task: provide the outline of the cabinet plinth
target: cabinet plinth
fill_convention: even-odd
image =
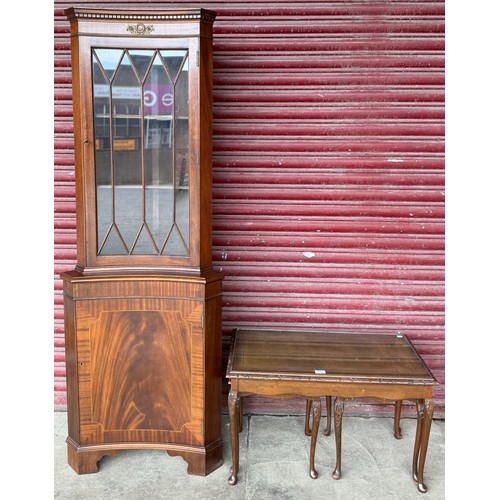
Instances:
[[[221,327],[222,275],[213,270],[211,259],[211,229],[212,25],[216,14],[200,8],[169,11],[124,11],[70,8],[66,11],[71,27],[77,228],[77,268],[63,274],[68,412],[68,462],[78,474],[97,472],[99,459],[123,449],[163,449],[171,455],[181,455],[188,463],[188,473],[206,475],[222,464],[221,413]]]

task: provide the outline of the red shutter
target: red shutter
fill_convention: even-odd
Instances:
[[[70,4],[55,1],[55,5],[54,68],[55,85],[54,126],[55,137],[54,146],[55,150],[54,159],[54,208],[55,212],[54,217],[54,274],[54,346],[55,374],[54,393],[55,407],[66,407],[66,395],[63,309],[62,282],[59,277],[60,273],[74,268],[76,261],[76,236],[74,170],[73,132],[70,45],[69,36],[69,25],[62,11]]]
[[[285,328],[343,331],[406,333],[442,385],[435,390],[436,415],[444,415],[444,2],[419,1],[387,2],[292,2],[281,0],[273,2],[205,2],[202,6],[219,12],[214,27],[214,266],[225,274],[223,312],[224,360],[234,327]],[[59,272],[73,268],[76,257],[69,27],[61,11],[70,4],[56,1],[55,71],[56,83],[55,315],[56,405],[65,405],[63,313]],[[290,403],[283,399],[274,404],[276,411],[290,408]],[[79,2],[106,8],[114,2]],[[165,7],[165,2],[151,2],[153,8]],[[129,2],[130,7],[145,7],[139,2]],[[191,2],[179,2],[167,5],[185,5]]]

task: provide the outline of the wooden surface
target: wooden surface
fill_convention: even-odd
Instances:
[[[125,276],[90,276],[73,272],[63,275],[65,286],[66,339],[69,395],[68,404],[68,456],[70,465],[79,473],[97,472],[95,457],[112,454],[121,449],[134,448],[159,448],[184,457],[188,463],[188,472],[204,476],[222,463],[221,416],[221,279],[211,279],[150,276],[135,277],[128,282]]]
[[[65,337],[68,397],[68,462],[78,474],[98,471],[97,462],[105,455],[114,455],[120,449],[161,449],[187,460],[189,474],[206,475],[222,464],[221,411],[221,315],[222,275],[213,270],[211,259],[211,185],[212,27],[214,13],[198,9],[148,12],[70,8],[66,12],[71,24],[72,75],[77,215],[77,267],[63,274]],[[105,47],[125,49],[182,49],[189,54],[189,254],[184,257],[160,254],[146,255],[99,255],[96,216],[96,156],[92,94],[92,50]],[[133,219],[133,210],[140,211],[144,207],[130,204],[126,216]],[[145,166],[131,160],[131,164],[144,172]],[[170,213],[161,214],[168,222]]]
[[[392,335],[346,334],[319,332],[239,330],[233,339],[232,353],[229,360],[227,374],[228,378],[255,378],[279,374],[280,378],[288,378],[369,382],[374,379],[377,383],[398,381],[419,384],[435,384],[435,379],[405,336]]]

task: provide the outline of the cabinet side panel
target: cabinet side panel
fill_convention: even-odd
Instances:
[[[68,435],[77,443],[79,439],[79,397],[78,374],[78,368],[76,342],[76,333],[75,326],[76,322],[75,315],[75,304],[71,296],[64,293],[64,316],[65,338],[65,349],[66,371],[67,391],[68,395],[67,400],[68,430]],[[65,289],[71,286],[65,283]]]
[[[200,99],[200,192],[200,266],[212,266],[212,145],[212,133],[213,97],[212,93],[213,71],[213,55],[212,40],[201,37],[200,42]]]
[[[222,385],[221,381],[222,371],[222,329],[221,312],[222,296],[217,296],[207,301],[206,305],[205,322],[205,343],[206,361],[205,384],[205,437],[207,444],[221,438],[221,397]]]
[[[77,263],[82,266],[85,266],[85,249],[84,184],[84,180],[82,138],[84,134],[82,98],[81,94],[83,77],[80,65],[80,39],[76,32],[78,31],[76,22],[71,22],[71,28],[72,32],[71,45],[72,92],[73,108],[73,129],[75,172],[75,196],[76,208],[75,213],[77,225],[76,233],[77,241]]]

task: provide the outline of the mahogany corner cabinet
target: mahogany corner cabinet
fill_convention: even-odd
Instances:
[[[190,474],[207,475],[222,464],[221,411],[221,309],[223,276],[212,268],[212,28],[216,13],[203,9],[129,11],[79,8],[65,10],[71,29],[76,201],[77,261],[75,269],[62,274],[64,289],[64,311],[68,402],[68,462],[78,474],[97,472],[99,459],[125,449],[160,449],[185,458]]]

